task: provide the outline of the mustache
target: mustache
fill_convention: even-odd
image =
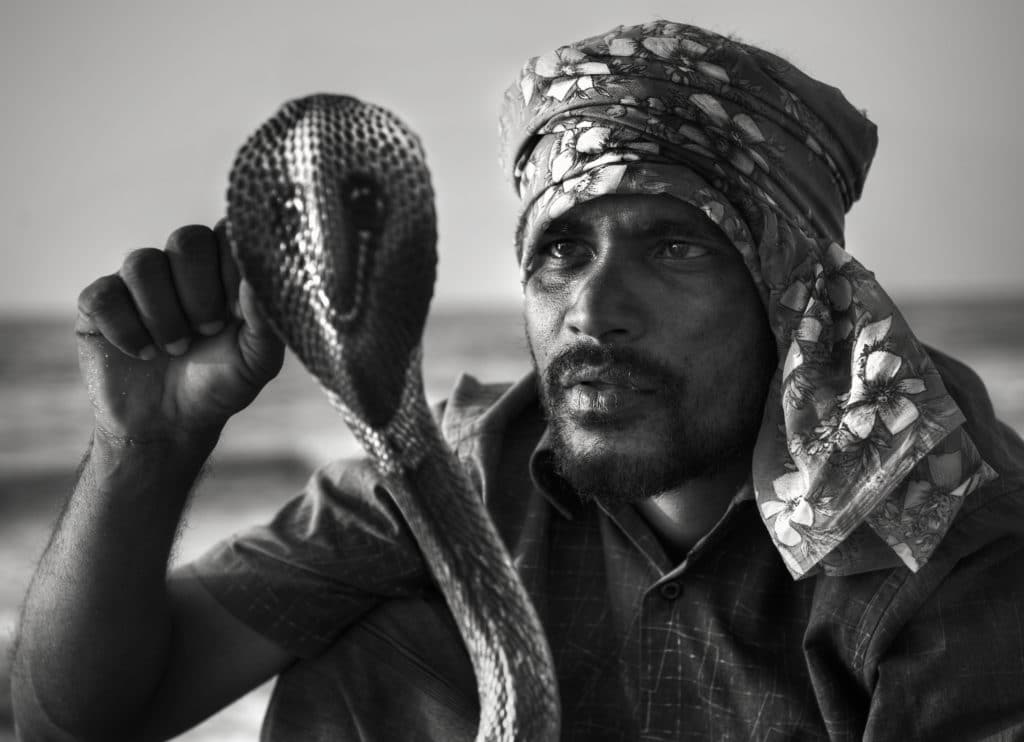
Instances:
[[[682,382],[666,363],[648,353],[632,348],[580,344],[566,349],[555,356],[544,373],[544,385],[548,391],[563,389],[578,383],[599,379],[605,382],[629,387],[662,390],[682,387]]]

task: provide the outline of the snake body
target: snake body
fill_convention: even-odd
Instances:
[[[508,554],[482,502],[433,421],[424,393],[421,371],[421,338],[433,289],[436,262],[434,198],[420,140],[387,110],[346,96],[316,95],[288,102],[247,140],[237,155],[229,179],[227,211],[228,237],[242,272],[272,325],[319,383],[378,468],[387,489],[404,516],[463,637],[476,676],[480,708],[477,740],[552,740],[558,737],[559,707],[553,663],[541,624]]]

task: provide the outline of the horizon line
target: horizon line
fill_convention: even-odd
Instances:
[[[1024,302],[1024,291],[1010,287],[1001,287],[993,289],[974,291],[954,290],[894,290],[888,292],[896,304],[939,304],[949,302],[959,304],[975,303],[995,304]],[[466,297],[441,299],[431,303],[430,312],[447,314],[460,311],[478,310],[500,312],[522,311],[520,300]],[[0,319],[59,319],[74,316],[75,307],[62,308],[53,304],[28,305],[0,305]]]

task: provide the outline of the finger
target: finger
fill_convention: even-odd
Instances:
[[[75,330],[78,335],[101,335],[122,353],[144,360],[150,360],[156,356],[157,350],[153,340],[138,314],[134,301],[120,276],[113,274],[97,279],[83,290],[78,297],[78,313]]]
[[[261,335],[277,335],[260,306],[254,290],[248,281],[241,279],[239,286],[239,307],[244,324],[254,333]]]
[[[214,335],[222,329],[229,314],[221,279],[220,258],[217,238],[212,230],[204,226],[193,225],[180,228],[169,236],[165,249],[179,303],[189,324],[194,331],[206,336]]]
[[[241,278],[237,263],[232,253],[227,234],[227,220],[223,218],[217,222],[214,229],[220,256],[221,279],[226,302],[229,309],[236,318],[241,319],[242,314],[239,304],[239,286]]]
[[[238,337],[239,347],[246,364],[255,374],[268,378],[274,377],[281,368],[284,354],[284,344],[275,331],[259,307],[255,293],[249,283],[243,279],[239,287],[239,306],[243,321]]]
[[[167,256],[164,252],[153,248],[145,248],[131,252],[122,265],[120,275],[134,302],[142,322],[157,345],[171,355],[180,355],[186,351],[191,340],[192,333],[178,298]]]

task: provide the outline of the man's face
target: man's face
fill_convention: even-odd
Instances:
[[[558,218],[537,239],[524,290],[526,330],[540,385],[542,403],[550,423],[558,468],[581,495],[613,505],[654,495],[748,458],[760,424],[769,379],[776,363],[775,347],[757,291],[741,257],[722,231],[698,209],[667,196],[609,195],[579,204]]]

